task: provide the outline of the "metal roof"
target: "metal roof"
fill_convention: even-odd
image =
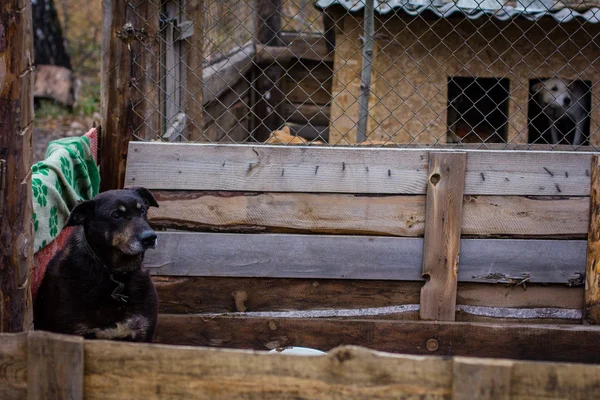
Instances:
[[[386,14],[397,11],[401,11],[408,15],[415,16],[425,13],[432,13],[440,17],[448,17],[454,15],[462,15],[470,19],[476,19],[487,15],[503,21],[518,17],[534,21],[544,17],[551,17],[560,22],[567,22],[577,19],[593,23],[600,23],[600,8],[592,7],[585,11],[581,12],[568,8],[552,8],[552,4],[548,5],[547,0],[529,0],[526,6],[517,7],[501,5],[497,0],[460,0],[441,4],[436,0],[432,2],[428,0],[374,0],[376,14]],[[362,10],[364,6],[364,0],[318,0],[316,6],[322,10],[335,5],[340,5],[352,13]]]

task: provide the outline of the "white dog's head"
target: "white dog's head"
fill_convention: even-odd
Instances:
[[[569,83],[559,78],[551,78],[537,83],[532,87],[533,91],[538,94],[542,106],[547,109],[544,111],[553,111],[556,115],[554,116],[558,117],[565,114],[568,109],[572,106],[575,100],[569,86]]]

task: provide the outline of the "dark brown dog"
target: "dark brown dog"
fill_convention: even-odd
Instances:
[[[82,336],[89,338],[152,342],[157,319],[157,295],[148,273],[140,269],[145,251],[156,246],[157,237],[148,224],[146,214],[147,206],[159,207],[151,193],[145,187],[125,190],[115,190],[101,193],[92,200],[79,203],[71,212],[67,226],[76,226],[65,247],[55,255],[49,264],[36,299],[34,315],[34,329]]]

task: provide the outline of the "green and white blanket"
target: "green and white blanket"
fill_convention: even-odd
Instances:
[[[91,199],[98,194],[100,182],[99,170],[93,158],[89,139],[85,137],[70,137],[49,142],[46,159],[33,165],[32,170],[33,209],[34,237],[34,252],[39,251],[57,237],[66,223],[71,209],[76,205],[78,201]]]

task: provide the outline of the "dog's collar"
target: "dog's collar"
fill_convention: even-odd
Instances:
[[[109,276],[111,281],[117,284],[117,286],[111,294],[112,298],[118,301],[127,302],[128,296],[121,293],[125,286],[122,282],[116,280],[110,272],[106,266],[94,251],[89,244],[86,237],[84,229],[82,230],[82,234],[84,246],[90,256],[96,263],[100,265],[104,268],[109,272]]]

